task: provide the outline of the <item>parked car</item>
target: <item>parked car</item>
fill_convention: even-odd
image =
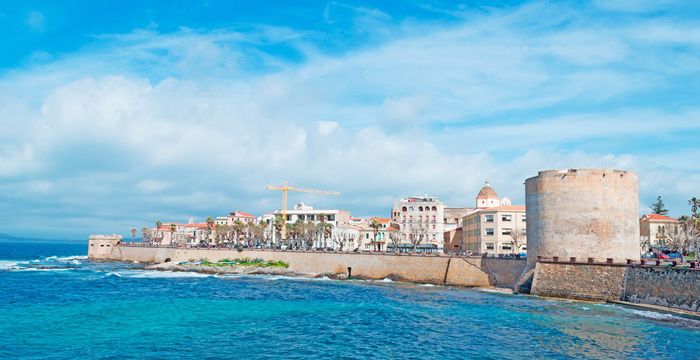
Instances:
[[[658,253],[660,254],[656,254],[657,259],[662,260],[668,260],[670,259],[669,256],[663,253]]]
[[[667,255],[670,260],[682,260],[682,255],[680,253],[676,252],[671,252],[673,253],[668,253]]]

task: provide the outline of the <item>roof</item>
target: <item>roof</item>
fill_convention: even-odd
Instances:
[[[647,214],[642,217],[642,220],[655,221],[665,221],[676,222],[679,220],[664,215],[656,214]]]
[[[480,209],[480,211],[526,211],[526,206],[522,205],[508,205],[504,206],[500,206],[487,208]]]
[[[477,200],[479,198],[498,198],[498,195],[494,189],[490,186],[489,182],[486,182],[484,186],[485,187],[482,187],[477,196]]]
[[[231,217],[241,217],[252,218],[256,218],[253,215],[243,212],[237,210],[237,211],[229,213]]]
[[[373,217],[372,220],[375,219],[380,223],[390,223],[391,221],[391,219],[389,218]]]

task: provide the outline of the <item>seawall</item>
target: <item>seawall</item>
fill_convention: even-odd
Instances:
[[[533,295],[584,300],[609,301],[625,301],[633,303],[663,306],[676,309],[700,312],[700,271],[694,270],[682,270],[635,265],[577,264],[537,262],[531,291]]]
[[[483,287],[494,286],[512,289],[526,265],[525,260],[503,259],[494,259],[475,257],[457,257],[418,255],[397,255],[354,253],[275,251],[263,250],[247,250],[240,252],[233,250],[141,247],[117,245],[113,247],[108,255],[100,254],[96,259],[133,262],[163,262],[168,259],[173,262],[206,259],[210,261],[217,261],[222,259],[251,258],[259,258],[265,260],[283,261],[289,265],[289,270],[300,273],[321,275],[348,274],[349,267],[353,277],[372,279],[390,278],[396,280],[421,283],[453,285],[471,287]]]

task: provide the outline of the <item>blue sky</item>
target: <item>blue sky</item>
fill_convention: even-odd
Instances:
[[[551,168],[607,167],[631,170],[639,174],[641,211],[661,194],[675,217],[688,212],[687,199],[700,195],[700,20],[700,6],[690,1],[618,1],[595,2],[385,1],[251,2],[211,1],[138,2],[48,1],[0,2],[0,32],[4,33],[0,58],[0,233],[49,237],[82,238],[91,232],[124,233],[156,221],[184,221],[239,210],[260,214],[280,207],[280,194],[265,191],[264,185],[288,180],[294,184],[343,192],[339,198],[294,194],[290,200],[347,209],[360,216],[388,215],[393,198],[410,194],[435,194],[451,206],[471,206],[480,186],[488,179],[500,194],[522,204],[524,179]]]

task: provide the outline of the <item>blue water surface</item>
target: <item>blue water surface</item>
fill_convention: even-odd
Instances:
[[[87,260],[85,243],[0,242],[0,359],[156,359],[173,358],[206,359],[232,358],[337,359],[377,358],[427,359],[578,358],[601,359],[641,358],[695,359],[700,357],[700,322],[675,316],[609,305],[539,299],[531,296],[501,294],[470,289],[382,282],[295,279],[277,276],[218,276],[143,270],[141,264],[91,262]]]

